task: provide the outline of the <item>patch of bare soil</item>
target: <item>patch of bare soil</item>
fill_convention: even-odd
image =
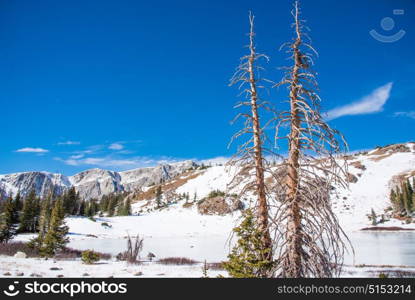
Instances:
[[[411,152],[410,148],[404,144],[396,144],[394,145],[390,145],[382,147],[378,147],[375,151],[370,154],[373,155],[383,155],[388,153],[393,154],[391,153],[406,152]]]
[[[169,182],[160,185],[163,192],[167,192],[167,191],[171,192],[174,191],[181,186],[188,182],[188,181],[197,177],[204,173],[205,172],[198,172],[194,173],[196,172],[192,170],[184,173],[180,175],[180,177]],[[138,193],[134,198],[134,201],[141,201],[153,199],[156,195],[157,185],[155,185],[148,189],[147,191]]]
[[[348,164],[358,169],[362,170],[366,170],[366,166],[364,165],[359,161],[355,161]]]
[[[387,153],[389,154],[386,154],[375,157],[370,158],[371,160],[377,162],[382,160],[392,155],[392,153]]]

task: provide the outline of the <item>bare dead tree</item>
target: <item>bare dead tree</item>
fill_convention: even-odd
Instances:
[[[118,254],[117,257],[118,260],[126,261],[131,264],[135,264],[139,263],[139,255],[142,250],[143,246],[143,239],[141,239],[138,233],[135,238],[134,245],[132,239],[128,233],[127,240],[127,247],[126,251],[123,252]]]
[[[246,139],[242,145],[238,147],[238,151],[230,163],[232,165],[237,165],[239,169],[230,186],[238,185],[247,178],[239,195],[240,198],[249,193],[256,194],[255,210],[257,227],[262,233],[261,242],[263,249],[270,249],[267,251],[268,259],[272,259],[272,240],[269,231],[269,209],[267,197],[268,194],[265,182],[265,174],[269,168],[268,164],[264,157],[264,152],[272,152],[264,146],[265,139],[264,128],[270,123],[268,122],[261,128],[259,109],[266,109],[272,111],[267,102],[260,100],[259,93],[259,89],[263,88],[259,74],[262,69],[256,62],[260,59],[264,59],[268,62],[268,57],[263,54],[257,54],[255,44],[254,17],[250,12],[249,17],[250,26],[248,50],[249,48],[249,54],[241,58],[241,62],[231,80],[230,85],[238,85],[242,92],[246,96],[246,100],[239,102],[234,108],[240,108],[245,107],[245,112],[239,113],[234,120],[235,121],[240,118],[244,118],[244,127],[232,137],[231,144],[236,138],[245,137]],[[261,277],[270,276],[266,274],[260,274]]]
[[[277,276],[293,278],[304,277],[331,277],[339,274],[348,240],[331,208],[329,193],[334,186],[346,186],[348,182],[344,180],[346,164],[341,164],[339,153],[348,147],[342,136],[338,131],[332,129],[325,121],[320,111],[320,99],[317,93],[318,89],[315,72],[311,69],[313,63],[312,56],[318,54],[310,44],[304,23],[300,18],[300,11],[298,1],[296,1],[292,13],[294,20],[294,28],[295,36],[292,42],[284,44],[283,47],[287,47],[292,65],[284,68],[285,76],[276,86],[286,85],[289,93],[288,97],[289,109],[279,113],[276,129],[276,141],[285,140],[289,150],[287,159],[279,166],[284,170],[275,175],[277,184],[282,181],[283,185],[278,187],[279,194],[273,221],[274,248],[278,248],[276,255],[276,272]]]

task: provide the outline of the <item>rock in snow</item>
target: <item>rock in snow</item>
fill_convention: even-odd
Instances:
[[[27,255],[23,252],[19,251],[13,256],[16,258],[23,258],[23,259],[27,257]]]

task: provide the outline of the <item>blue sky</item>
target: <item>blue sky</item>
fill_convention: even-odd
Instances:
[[[216,1],[134,1],[118,0],[109,1],[1,0],[0,5],[0,129],[0,173],[34,170],[43,170],[71,175],[81,170],[94,167],[119,170],[154,164],[163,161],[186,159],[204,159],[231,155],[235,148],[227,149],[230,137],[240,126],[229,124],[235,113],[233,106],[238,99],[236,89],[226,85],[245,50],[248,10],[256,14],[257,49],[271,57],[265,76],[277,82],[283,76],[277,68],[285,64],[286,54],[278,51],[279,46],[292,37],[290,12],[292,1]],[[415,108],[415,2],[410,0],[318,1],[302,0],[303,16],[311,30],[312,43],[319,53],[315,68],[318,73],[323,110],[329,113],[330,124],[344,133],[352,150],[365,149],[380,145],[414,140]],[[375,39],[369,33],[372,29],[388,38],[402,30],[406,32],[397,42],[385,43]],[[272,90],[268,99],[277,102],[282,93]]]

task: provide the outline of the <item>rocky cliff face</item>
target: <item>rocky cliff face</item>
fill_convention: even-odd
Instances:
[[[99,198],[103,195],[115,192],[120,192],[125,191],[121,183],[121,176],[116,172],[99,169],[93,169],[84,171],[73,176],[69,177],[72,187],[73,185],[82,198],[88,199],[93,198]]]
[[[23,173],[17,173],[5,175],[0,175],[0,194],[8,195],[12,194],[16,195],[18,191],[23,196],[27,195],[33,188],[37,195],[44,196],[48,194],[52,191],[57,194],[61,193],[71,185],[67,177],[63,175],[44,172],[25,172]]]
[[[18,191],[25,197],[33,188],[38,195],[43,197],[52,191],[57,194],[61,194],[65,190],[73,186],[80,194],[84,199],[99,198],[109,193],[126,191],[128,192],[135,191],[147,186],[170,180],[190,168],[197,165],[191,161],[185,161],[179,163],[165,164],[154,167],[137,169],[123,172],[117,172],[99,169],[90,169],[69,177],[61,174],[56,174],[44,172],[28,172],[0,175],[0,195],[6,196],[11,194],[15,195]]]
[[[140,189],[144,187],[159,183],[168,181],[181,174],[190,168],[197,166],[193,161],[185,161],[172,164],[165,164],[152,168],[144,168],[131,170],[118,173],[121,177],[121,182],[123,186],[125,191],[135,191]]]

